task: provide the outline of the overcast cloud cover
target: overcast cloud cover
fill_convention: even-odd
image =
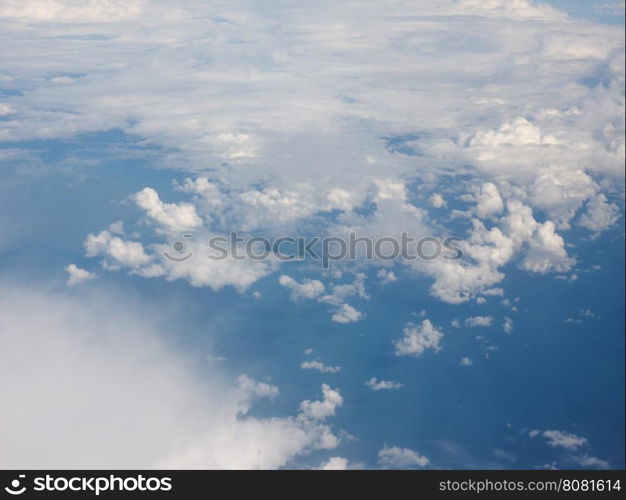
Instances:
[[[0,353],[0,388],[7,410],[0,415],[0,466],[8,468],[448,468],[623,467],[624,383],[623,289],[625,116],[623,4],[505,0],[206,1],[140,0],[6,0],[0,3]],[[463,259],[401,262],[357,259],[333,263],[327,271],[316,263],[207,258],[209,238],[234,232],[271,238],[288,235],[399,237],[460,237]],[[174,241],[184,241],[185,261],[168,259]]]

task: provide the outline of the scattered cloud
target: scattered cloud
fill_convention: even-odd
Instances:
[[[391,469],[426,468],[430,463],[429,459],[415,451],[407,448],[402,448],[395,446],[391,447],[386,445],[378,452],[378,463],[381,468]]]
[[[329,366],[318,360],[313,360],[311,361],[303,361],[300,366],[301,369],[306,370],[314,370],[318,371],[322,373],[328,373],[333,374],[341,372],[341,367],[337,366]]]
[[[303,415],[313,420],[320,421],[324,420],[329,417],[334,416],[337,408],[342,406],[343,402],[343,398],[338,390],[332,389],[328,384],[322,385],[323,399],[320,401],[304,401],[300,404],[300,408]]]
[[[494,318],[491,316],[476,316],[465,319],[465,327],[488,327],[492,325]]]
[[[360,321],[363,317],[363,313],[357,310],[353,307],[348,304],[342,304],[331,317],[332,321],[343,324],[351,323]]]
[[[299,283],[288,275],[282,275],[279,279],[279,283],[290,290],[292,300],[297,300],[301,298],[308,299],[315,299],[321,296],[325,291],[325,287],[323,283],[318,280],[304,279],[303,283]]]
[[[386,285],[394,282],[397,281],[397,277],[395,273],[392,271],[384,269],[380,269],[377,273],[377,278],[379,279],[378,283],[381,285]]]
[[[74,286],[80,283],[90,280],[95,279],[96,275],[90,272],[85,270],[78,267],[74,264],[70,264],[65,267],[65,271],[69,274],[66,282],[68,286]]]
[[[548,445],[552,447],[558,447],[570,450],[574,450],[589,443],[586,438],[564,431],[554,430],[545,430],[542,434],[547,440]]]
[[[514,328],[514,323],[512,319],[508,317],[505,317],[502,326],[503,329],[506,334],[510,334],[513,332]]]
[[[390,381],[383,380],[379,380],[375,377],[373,377],[367,381],[366,384],[367,387],[374,391],[388,390],[391,391],[400,389],[404,386],[402,383]]]
[[[340,457],[331,457],[318,468],[321,470],[347,470],[349,467],[349,462],[347,459]]]
[[[430,320],[426,319],[420,325],[408,324],[403,331],[404,336],[401,339],[394,341],[395,351],[396,356],[414,356],[418,357],[422,355],[426,349],[431,349],[437,353],[441,348],[439,343],[443,337],[442,331],[433,325]]]

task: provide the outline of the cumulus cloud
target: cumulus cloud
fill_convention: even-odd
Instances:
[[[5,404],[0,420],[0,445],[5,452],[0,458],[2,468],[32,469],[85,468],[149,469],[154,468],[278,468],[315,449],[334,449],[341,441],[322,420],[330,418],[343,401],[338,391],[323,386],[324,400],[302,402],[302,411],[291,416],[259,418],[248,415],[252,399],[259,397],[277,397],[278,389],[242,376],[235,385],[224,382],[225,376],[212,365],[209,373],[195,369],[196,361],[192,355],[174,348],[160,328],[160,313],[137,315],[137,310],[113,299],[111,294],[77,295],[51,294],[32,289],[3,286],[0,293],[0,386]],[[156,306],[146,304],[140,310],[145,311]],[[35,307],[38,315],[28,314]]]
[[[618,207],[613,203],[609,203],[605,195],[600,193],[587,202],[587,211],[579,218],[578,225],[593,232],[596,236],[610,228],[620,219],[620,213]]]
[[[69,274],[66,282],[68,286],[73,286],[88,280],[95,279],[96,275],[86,270],[82,269],[78,267],[74,264],[70,264],[65,267],[65,271]]]
[[[318,280],[304,279],[302,283],[299,283],[288,275],[282,275],[279,279],[279,283],[283,286],[291,290],[291,299],[296,300],[301,298],[306,299],[316,300],[320,302],[329,304],[333,306],[331,320],[338,323],[346,324],[360,321],[365,315],[352,306],[344,302],[348,297],[357,296],[364,299],[370,299],[364,287],[365,273],[357,273],[354,283],[336,284],[330,285],[330,293],[324,295],[326,288],[323,283]]]
[[[151,259],[146,253],[143,246],[140,242],[125,240],[118,236],[113,235],[108,230],[104,230],[97,234],[89,234],[84,243],[87,257],[104,257],[103,265],[109,269],[129,268],[134,269],[139,269],[150,263]]]
[[[552,447],[559,447],[568,450],[575,450],[580,447],[589,444],[586,438],[564,431],[554,430],[545,430],[542,434],[547,440],[547,444]]]
[[[504,204],[497,187],[494,183],[487,183],[483,184],[476,196],[477,203],[475,209],[476,214],[481,218],[487,217],[501,213],[504,207]]]
[[[598,187],[591,177],[581,169],[574,169],[561,166],[551,166],[542,172],[530,188],[530,195],[534,206],[545,211],[560,229],[569,229],[571,220],[584,202],[596,193]]]
[[[521,116],[501,124],[498,128],[484,131],[480,131],[473,135],[469,140],[469,147],[489,147],[535,145],[544,144],[555,144],[557,140],[550,136],[542,136],[540,129]]]
[[[341,372],[341,367],[337,366],[329,366],[318,360],[313,360],[311,361],[303,361],[300,366],[301,369],[306,370],[314,370],[318,371],[322,373],[330,373],[332,374]]]
[[[332,321],[343,324],[351,323],[360,321],[363,317],[363,313],[357,310],[353,307],[348,304],[342,304],[331,317]]]
[[[132,240],[124,233],[123,224],[118,222],[97,234],[89,234],[85,240],[84,245],[87,257],[100,258],[104,268],[108,270],[125,270],[133,274],[148,278],[162,277],[170,281],[181,279],[188,281],[193,287],[209,287],[215,290],[219,290],[226,286],[231,286],[242,292],[258,280],[276,270],[279,263],[271,257],[262,261],[250,259],[239,259],[229,253],[225,257],[215,254],[213,259],[209,256],[207,240],[215,235],[201,231],[190,234],[190,238],[182,238],[184,242],[177,242],[183,246],[179,252],[171,243],[153,243],[148,249],[139,241]],[[195,211],[186,209],[184,204],[178,205],[163,204],[150,194],[146,199],[150,200],[155,210],[150,212],[161,224],[161,228],[174,231],[184,226],[189,227],[195,219]]]
[[[378,453],[378,463],[381,468],[390,469],[405,469],[418,467],[419,468],[427,467],[430,463],[428,458],[411,449],[385,445]]]
[[[264,397],[271,399],[276,398],[279,394],[279,388],[275,386],[262,382],[257,381],[245,375],[242,375],[237,378],[236,382],[239,390],[246,396],[251,396],[263,398]]]
[[[514,323],[512,319],[508,317],[505,317],[502,327],[504,331],[506,334],[510,334],[513,332],[514,328]]]
[[[443,208],[447,206],[447,204],[445,200],[441,194],[437,193],[433,193],[430,198],[429,200],[432,207],[437,208]]]
[[[505,278],[500,268],[520,256],[519,268],[538,274],[569,271],[575,263],[575,259],[569,256],[565,247],[565,241],[556,231],[555,224],[549,220],[542,223],[535,219],[532,209],[517,199],[507,200],[505,212],[490,229],[479,219],[471,219],[472,227],[466,240],[461,243],[464,258],[460,261],[437,260],[423,267],[424,271],[433,276],[435,281],[431,288],[432,294],[447,302],[454,303],[463,303],[479,295],[501,294],[502,289],[493,287]]]
[[[319,401],[303,401],[300,405],[300,409],[303,415],[313,420],[322,421],[336,414],[336,409],[342,406],[343,402],[343,398],[338,390],[332,389],[328,384],[322,384],[323,399]]]
[[[410,324],[405,327],[403,331],[404,336],[401,339],[394,341],[395,351],[396,356],[414,356],[418,357],[422,355],[426,349],[431,349],[437,352],[441,349],[440,342],[444,334],[427,319],[419,325]]]
[[[471,359],[467,357],[464,357],[460,360],[459,365],[462,366],[471,366],[473,363],[472,359]]]
[[[377,278],[379,279],[378,283],[381,285],[386,285],[394,282],[397,281],[397,277],[395,273],[392,271],[384,269],[380,269],[377,273]]]
[[[373,377],[367,381],[366,384],[367,387],[374,391],[388,390],[391,391],[400,389],[404,386],[402,383],[391,381],[379,380],[375,377]]]
[[[570,271],[576,261],[572,258],[568,257],[563,238],[555,232],[555,224],[547,220],[544,224],[538,225],[535,232],[528,243],[528,250],[525,255],[520,267],[523,269],[542,274],[553,271],[560,272]]]
[[[494,317],[490,316],[476,316],[465,319],[465,327],[487,327],[492,325]]]
[[[342,457],[331,457],[318,468],[321,470],[347,470],[349,467],[349,461]]]
[[[581,466],[585,468],[606,469],[610,469],[610,463],[606,460],[601,459],[597,457],[588,455],[583,455],[581,456],[576,456],[572,457],[572,460]]]
[[[197,214],[194,205],[188,203],[174,204],[165,203],[161,201],[157,192],[151,188],[147,187],[134,195],[134,199],[137,205],[145,211],[149,217],[159,223],[167,230],[180,232],[192,230],[202,225],[203,221]]]
[[[355,296],[367,300],[370,298],[365,288],[365,283],[366,275],[363,273],[356,273],[353,283],[337,284],[332,285],[331,292],[321,298],[322,301],[337,306],[341,305],[347,298]]]
[[[281,286],[288,288],[291,292],[291,299],[296,300],[301,298],[308,299],[315,299],[325,292],[325,287],[323,283],[318,280],[304,279],[302,283],[299,283],[288,275],[283,275],[278,279]]]

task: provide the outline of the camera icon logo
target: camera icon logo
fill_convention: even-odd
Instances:
[[[192,257],[193,253],[191,252],[186,252],[186,247],[184,241],[176,241],[170,246],[174,253],[166,252],[163,253],[166,258],[171,261],[180,263],[185,261]],[[187,239],[193,238],[191,234],[184,234],[182,238]]]
[[[25,492],[27,487],[23,486],[20,488],[21,483],[20,480],[25,478],[25,475],[19,475],[17,479],[12,480],[10,486],[4,488],[6,492],[12,495],[19,495]]]

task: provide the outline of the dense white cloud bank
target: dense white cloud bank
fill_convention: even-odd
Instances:
[[[343,400],[338,390],[323,385],[321,400],[303,401],[299,412],[290,417],[256,418],[247,414],[256,398],[278,398],[279,388],[243,375],[231,384],[214,366],[199,368],[197,359],[178,351],[158,326],[158,314],[141,314],[127,305],[103,296],[68,296],[4,285],[0,289],[0,390],[3,395],[3,410],[0,416],[0,465],[4,468],[247,468],[278,468],[313,450],[337,448],[341,440],[324,421],[335,415]]]
[[[176,186],[189,200],[173,204],[149,185],[130,198],[150,221],[136,240],[102,232],[87,237],[88,255],[100,257],[108,269],[125,269],[141,276],[188,280],[194,286],[245,288],[279,268],[277,263],[187,261],[175,265],[161,257],[174,233],[194,230],[198,241],[188,243],[196,256],[206,250],[197,242],[229,230],[276,234],[307,225],[321,234],[341,234],[354,229],[368,236],[395,236],[404,229],[419,237],[447,235],[450,216],[468,218],[467,261],[422,263],[410,267],[433,278],[432,295],[453,304],[470,300],[504,280],[503,267],[512,263],[532,273],[562,273],[576,265],[566,249],[567,231],[576,224],[596,236],[615,225],[622,216],[624,141],[624,35],[618,28],[570,19],[564,13],[538,2],[523,0],[455,0],[323,2],[209,2],[69,0],[5,1],[0,9],[0,24],[12,40],[2,72],[3,85],[16,92],[1,99],[0,139],[7,141],[72,138],[84,133],[119,129],[142,144],[157,147],[156,164],[193,174]],[[351,322],[361,319],[362,313],[345,302],[335,305],[334,321]],[[169,239],[160,248],[152,242],[155,235]]]

